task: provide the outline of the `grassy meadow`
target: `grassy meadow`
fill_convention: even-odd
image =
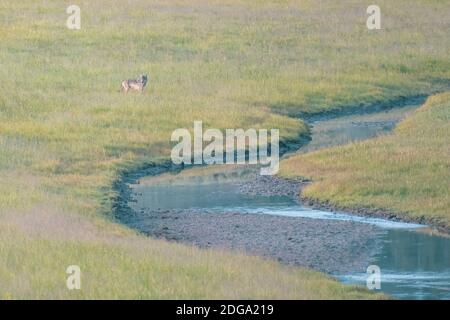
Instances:
[[[281,175],[291,178],[301,176],[311,178],[314,182],[302,191],[302,196],[328,202],[335,206],[353,209],[365,208],[370,210],[379,209],[408,218],[434,224],[450,230],[450,119],[450,93],[444,93],[430,97],[425,104],[396,127],[394,134],[380,137],[371,140],[328,149],[307,154],[293,156],[283,162]]]
[[[289,140],[308,133],[304,121],[283,116],[345,109],[351,106],[390,101],[400,96],[428,94],[447,87],[450,81],[449,36],[450,13],[444,1],[377,1],[383,9],[383,31],[368,31],[365,25],[367,4],[363,1],[246,1],[242,0],[106,1],[76,0],[81,9],[81,30],[67,30],[66,0],[1,0],[0,9],[0,298],[367,298],[378,297],[356,287],[341,285],[323,275],[236,253],[200,250],[190,247],[146,238],[114,222],[111,207],[116,193],[112,187],[120,171],[167,159],[171,149],[170,136],[174,129],[182,127],[192,128],[193,120],[202,120],[205,128],[279,128],[282,139]],[[143,94],[120,93],[120,81],[142,73],[150,74],[149,86]],[[67,291],[65,270],[69,264],[79,264],[83,272],[82,291]],[[438,163],[433,169],[442,170]]]

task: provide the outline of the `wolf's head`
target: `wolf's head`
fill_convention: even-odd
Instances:
[[[148,79],[147,75],[141,75],[140,78],[140,82],[145,85],[147,83]]]

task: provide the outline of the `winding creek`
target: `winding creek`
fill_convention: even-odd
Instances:
[[[344,213],[312,209],[299,202],[297,192],[301,187],[300,183],[286,181],[276,178],[258,178],[254,168],[231,166],[215,166],[186,169],[178,173],[165,173],[140,179],[138,184],[132,185],[129,205],[132,209],[132,213],[118,218],[124,223],[150,236],[196,245],[200,247],[244,251],[248,254],[271,258],[286,264],[302,266],[326,272],[345,283],[366,285],[366,270],[369,265],[378,265],[381,270],[381,291],[401,299],[450,299],[450,238],[438,234],[427,226],[375,218],[362,217]],[[307,152],[326,147],[374,137],[391,131],[397,122],[418,106],[408,106],[371,114],[348,116],[313,122],[312,141],[297,152]]]

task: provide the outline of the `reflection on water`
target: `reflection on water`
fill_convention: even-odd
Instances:
[[[381,290],[395,297],[405,299],[450,299],[450,239],[426,234],[421,232],[400,230],[389,230],[383,238],[384,242],[380,251],[373,259],[371,263],[377,265],[381,268]],[[363,271],[348,275],[339,275],[338,278],[342,281],[348,283],[353,283],[366,285],[367,274]]]
[[[209,183],[205,184],[198,184],[193,187],[193,184],[179,185],[151,185],[143,187],[136,187],[136,189],[141,195],[136,197],[136,203],[131,205],[137,208],[160,209],[184,209],[188,208],[203,209],[218,209],[222,210],[225,208],[231,209],[242,204],[247,208],[252,209],[269,206],[289,206],[295,204],[292,198],[287,196],[267,197],[245,195],[237,192],[237,188],[234,184],[226,183]]]

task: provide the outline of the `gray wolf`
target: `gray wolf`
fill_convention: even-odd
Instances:
[[[147,83],[148,79],[147,75],[141,75],[139,78],[135,79],[131,79],[125,80],[122,82],[122,86],[123,90],[127,93],[129,90],[133,90],[140,91],[142,92]]]

